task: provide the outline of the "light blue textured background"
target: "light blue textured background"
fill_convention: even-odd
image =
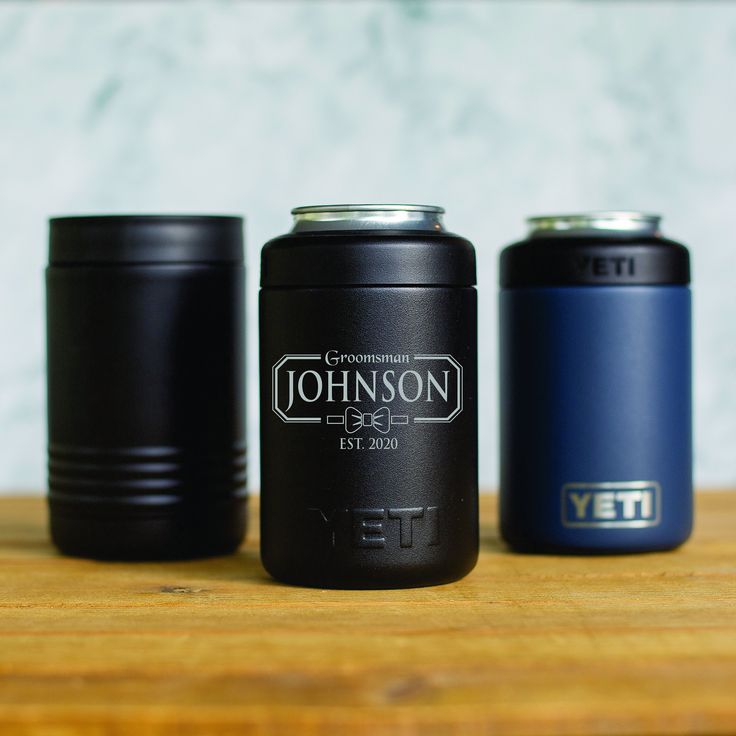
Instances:
[[[141,211],[241,213],[248,215],[250,423],[251,459],[257,460],[255,304],[258,250],[265,240],[289,228],[289,209],[296,204],[351,201],[415,201],[445,205],[448,226],[473,240],[477,246],[481,295],[481,481],[486,488],[496,485],[496,264],[499,247],[523,234],[526,214],[600,208],[635,208],[663,213],[665,231],[691,245],[694,262],[696,329],[696,468],[700,485],[736,484],[736,248],[733,243],[736,212],[736,4],[700,2],[285,2],[3,2],[0,6],[0,490],[41,491],[45,480],[43,272],[49,214]]]

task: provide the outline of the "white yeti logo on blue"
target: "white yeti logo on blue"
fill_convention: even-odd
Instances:
[[[652,481],[625,481],[627,482],[569,483],[562,487],[562,522],[564,526],[576,528],[640,528],[654,526],[659,523],[661,510],[661,489],[659,483]]]

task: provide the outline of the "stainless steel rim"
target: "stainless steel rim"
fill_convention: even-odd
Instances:
[[[291,211],[294,218],[293,232],[355,230],[373,230],[382,229],[443,231],[442,216],[445,210],[439,206],[411,204],[338,204],[336,205],[317,205],[296,207]]]
[[[591,231],[615,231],[655,235],[659,233],[659,226],[662,218],[658,215],[634,211],[601,211],[587,213],[535,216],[527,219],[531,234],[540,233],[567,233]]]
[[[423,212],[440,214],[444,214],[444,208],[438,206],[413,204],[336,204],[332,205],[318,205],[302,206],[292,209],[291,214],[295,215],[323,213],[366,212],[378,211],[393,212],[399,211],[414,212]]]

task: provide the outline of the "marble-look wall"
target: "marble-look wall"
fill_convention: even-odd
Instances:
[[[249,260],[249,417],[253,478],[257,480],[256,299],[259,245],[289,227],[289,209],[296,204],[347,201],[415,201],[445,205],[448,225],[477,244],[480,279],[481,481],[487,488],[497,484],[496,265],[499,247],[523,234],[526,214],[604,208],[633,208],[663,213],[665,231],[692,246],[695,284],[696,468],[700,485],[736,484],[736,249],[733,242],[736,193],[736,5],[726,2],[461,2],[319,2],[192,2],[0,2],[0,489],[40,491],[44,484],[44,378],[43,271],[49,214],[147,211],[246,213]]]

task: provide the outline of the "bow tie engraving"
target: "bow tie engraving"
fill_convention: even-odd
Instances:
[[[383,434],[388,433],[392,425],[403,424],[408,424],[408,416],[404,415],[398,415],[392,416],[388,407],[382,407],[373,412],[362,412],[355,407],[346,407],[344,415],[333,415],[327,416],[327,424],[344,424],[347,433],[352,434],[365,427],[371,427]]]

